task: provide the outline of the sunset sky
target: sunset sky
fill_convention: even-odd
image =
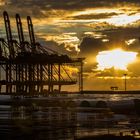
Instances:
[[[34,24],[35,33],[37,41],[44,45],[61,53],[68,54],[73,57],[85,57],[84,78],[84,89],[91,90],[110,90],[110,86],[118,86],[120,90],[124,90],[124,74],[127,73],[127,90],[136,90],[140,89],[140,0],[23,0],[25,1],[17,0],[0,0],[0,11],[1,15],[0,24],[0,37],[5,37],[5,33],[3,19],[2,14],[5,9],[8,12],[11,20],[12,30],[13,34],[16,39],[17,33],[14,16],[17,13],[21,14],[25,34],[26,36],[26,40],[29,40],[27,33],[27,29],[26,16],[29,15],[31,16]]]

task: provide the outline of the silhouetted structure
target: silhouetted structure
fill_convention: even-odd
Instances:
[[[83,59],[81,58],[77,58],[73,59],[66,55],[61,55],[50,49],[42,46],[41,45],[40,43],[36,42],[34,32],[32,21],[30,17],[31,16],[27,16],[27,21],[30,40],[30,42],[25,41],[24,35],[23,32],[22,23],[19,14],[16,14],[16,21],[19,41],[13,40],[9,17],[6,11],[4,11],[3,14],[5,25],[7,40],[0,38],[0,86],[1,88],[0,93],[2,94],[6,94],[15,95],[13,94],[22,95],[39,94],[44,93],[44,91],[47,93],[54,93],[54,86],[58,86],[59,87],[55,91],[60,92],[63,85],[69,85],[76,84],[77,81],[74,79],[72,79],[68,72],[67,70],[66,72],[65,66],[69,65],[74,64],[81,66],[80,79],[80,89],[82,92],[83,88],[83,73],[82,75]],[[63,75],[64,73],[65,77]]]

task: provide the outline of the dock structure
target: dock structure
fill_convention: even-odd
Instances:
[[[13,39],[10,21],[8,14],[5,10],[3,13],[7,40],[3,39],[5,38],[0,38],[0,94],[13,95],[24,95],[41,94],[45,92],[46,93],[52,93],[56,90],[59,94],[61,91],[61,87],[65,85],[72,85],[77,83],[77,80],[73,79],[71,75],[69,73],[65,68],[67,66],[76,65],[82,67],[83,67],[83,58],[72,58],[67,55],[58,54],[58,53],[54,51],[49,48],[43,46],[38,42],[36,42],[32,21],[30,16],[27,16],[27,22],[30,41],[29,42],[25,40],[21,19],[19,13],[15,16],[18,34],[18,41]],[[83,90],[81,83],[83,83],[83,71],[81,67],[80,76],[80,90]],[[54,88],[55,85],[55,89]]]

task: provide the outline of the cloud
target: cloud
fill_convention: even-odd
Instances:
[[[101,70],[97,71],[96,70],[95,76],[98,77],[106,78],[106,77],[111,79],[117,77],[118,79],[118,77],[122,79],[122,78],[124,75],[124,73],[126,73],[130,76],[132,76],[132,73],[128,71],[127,72],[124,70],[117,70],[112,67],[113,68],[104,69],[104,71],[99,71]]]
[[[17,0],[1,0],[1,2],[0,2],[2,5],[1,10],[6,9],[13,13],[14,13],[16,8],[16,12],[19,12],[25,15],[29,14],[35,17],[44,16],[52,16],[59,15],[58,12],[59,10],[59,13],[64,10],[65,12],[68,11],[78,11],[89,8],[100,8],[100,9],[104,7],[110,7],[110,8],[114,7],[118,7],[126,5],[130,5],[132,6],[139,5],[140,2],[137,0],[126,0],[125,2],[121,0],[102,0],[98,1],[84,0],[70,0],[72,1],[66,0],[41,0],[41,2],[37,0],[23,0],[25,1]],[[48,11],[44,13],[43,11]],[[22,12],[24,9],[24,13]]]
[[[84,57],[86,58],[85,61],[86,62],[84,66],[84,71],[90,73],[94,72],[93,71],[92,69],[96,69],[97,67],[96,55],[99,54],[97,53],[103,50],[106,50],[107,48],[106,43],[102,42],[102,39],[100,38],[95,38],[91,35],[92,36],[87,35],[89,36],[84,36],[79,46],[80,51],[79,53],[79,57]]]
[[[108,14],[96,14],[90,15],[92,14],[88,15],[90,14],[85,15],[75,16],[71,19],[96,19],[109,18],[112,16],[117,15],[116,13],[112,13]]]
[[[90,82],[90,88],[95,87],[102,89],[106,87],[108,88],[111,83],[108,78],[108,84],[98,78],[102,77],[111,78],[115,76],[120,77],[123,75],[124,71],[120,71],[115,73],[113,69],[107,69],[104,71],[97,71],[97,65],[96,56],[99,52],[103,51],[107,51],[114,48],[123,48],[124,50],[140,52],[139,42],[140,32],[140,10],[139,8],[140,4],[140,0],[98,0],[100,1],[92,0],[55,0],[23,0],[25,1],[17,0],[0,0],[0,8],[1,18],[3,10],[7,10],[9,14],[11,20],[12,30],[15,38],[17,37],[15,21],[14,17],[16,13],[20,14],[22,18],[26,39],[29,40],[28,36],[26,16],[29,15],[32,17],[34,26],[35,34],[37,39],[44,47],[54,49],[55,51],[77,57],[86,57],[86,63],[84,68],[85,72],[85,81],[86,87]],[[140,63],[136,62],[135,64],[129,65],[128,70],[130,75],[138,77],[140,75],[138,66]],[[5,33],[3,19],[1,19],[0,22],[1,29],[0,30],[2,38],[5,37]],[[80,50],[79,55],[77,52],[79,48]],[[132,38],[135,41],[131,42]],[[100,87],[98,83],[101,83]]]
[[[89,55],[91,53],[92,54],[96,54],[98,52],[107,48],[105,44],[105,43],[102,42],[101,39],[96,38],[89,36],[87,36],[83,38],[79,46],[80,50],[80,54],[83,55]]]
[[[117,71],[113,73],[113,69],[112,68],[104,70],[105,71],[97,71],[97,66],[98,64],[95,58],[98,53],[102,51],[107,51],[111,49],[117,48],[121,48],[128,51],[132,51],[137,52],[139,53],[140,49],[139,48],[139,37],[138,39],[139,33],[140,28],[117,28],[119,29],[106,30],[94,33],[95,32],[87,32],[83,38],[79,46],[80,50],[80,56],[85,56],[87,64],[86,62],[84,69],[85,67],[85,72],[88,72],[89,74],[94,73],[94,77],[112,77],[115,75],[119,77],[122,77],[123,73],[127,72],[125,71]],[[138,77],[140,73],[139,72],[139,68],[137,67],[139,64],[139,62],[135,63],[134,63],[128,67],[128,72],[130,76]],[[132,40],[130,39],[134,39],[134,41],[130,44],[126,44],[126,41]],[[109,40],[106,42],[101,41],[105,38]],[[132,69],[135,68],[134,70]],[[134,68],[133,66],[134,64]],[[136,72],[135,70],[136,68]],[[139,57],[139,54],[138,55]]]

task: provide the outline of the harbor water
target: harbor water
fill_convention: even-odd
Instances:
[[[120,135],[121,132],[126,135],[130,133],[135,130],[137,131],[140,127],[140,123],[139,114],[136,106],[140,104],[136,104],[135,100],[139,102],[140,95],[89,95],[65,95],[61,96],[59,95],[55,96],[41,97],[31,97],[33,98],[25,97],[15,97],[15,98],[8,96],[1,96],[0,101],[0,134],[1,138],[6,139],[19,139],[50,140],[70,140],[79,139],[86,136],[109,134]]]

